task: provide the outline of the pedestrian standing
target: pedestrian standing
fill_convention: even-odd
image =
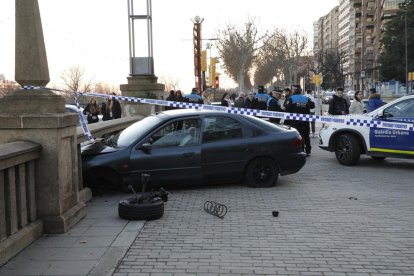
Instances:
[[[316,107],[316,101],[312,94],[312,90],[307,90],[305,96],[311,100],[314,104],[314,108],[310,109],[310,113],[311,115],[315,115]],[[312,121],[310,122],[311,126],[311,137],[314,138],[316,137],[315,132],[315,121]]]
[[[170,90],[169,95],[166,99],[168,101],[174,101],[172,102],[176,101],[175,91],[174,90]],[[169,106],[165,106],[165,110],[171,110],[176,108]]]
[[[368,103],[369,111],[370,112],[380,107],[384,104],[381,98],[380,94],[377,93],[375,88],[370,88],[372,89],[369,89],[370,94]]]
[[[364,105],[362,99],[363,101],[363,95],[362,91],[359,90],[355,92],[354,96],[354,100],[351,104],[349,109],[349,113],[352,114],[363,114],[364,112]]]
[[[226,92],[222,95],[221,102],[221,106],[225,106],[230,107],[231,105],[230,95]]]
[[[239,92],[239,96],[238,97],[235,101],[234,106],[237,107],[242,108],[244,104],[245,98],[246,100],[245,93],[243,92]]]
[[[329,106],[328,113],[331,115],[342,115],[349,114],[349,112],[348,105],[346,101],[343,97],[344,89],[340,87],[336,89],[336,92],[332,98],[329,102]]]
[[[175,93],[175,98],[177,102],[184,102],[185,100],[182,94],[181,90],[177,90]]]
[[[281,91],[274,90],[271,92],[271,96],[269,99],[267,103],[267,108],[269,111],[282,112],[283,112],[280,101],[279,101],[281,97],[282,96]],[[273,118],[273,117],[269,119],[270,122],[279,124],[281,119],[279,118]]]
[[[203,104],[207,105],[211,105],[211,102],[209,98],[210,95],[209,92],[205,91],[202,93]]]
[[[199,92],[197,88],[193,88],[190,94],[185,95],[184,97],[184,101],[192,103],[203,104],[203,100],[201,96],[200,97]]]
[[[89,103],[87,105],[83,111],[83,114],[87,115],[87,120],[88,124],[90,124],[95,123],[99,121],[99,117],[98,116],[100,112],[100,109],[97,103],[95,98],[91,98]]]
[[[103,103],[101,108],[101,112],[103,116],[103,118],[102,118],[104,121],[109,120],[121,118],[121,115],[122,111],[121,106],[118,100],[115,99],[115,97],[108,97],[106,103]],[[116,96],[115,92],[114,94],[113,92],[112,95]]]
[[[302,91],[300,87],[294,87],[294,93],[289,99],[286,107],[286,111],[291,113],[306,114],[310,114],[310,110],[315,107],[314,103],[307,97],[301,94]],[[307,121],[293,120],[289,120],[289,125],[297,129],[303,139],[302,146],[303,151],[306,152],[306,156],[310,156],[311,150],[311,146],[309,134],[310,132],[310,126]]]
[[[254,93],[252,90],[248,95],[244,101],[243,106],[243,108],[250,108],[248,109],[252,108],[252,104],[254,97]]]
[[[266,90],[265,90],[263,85],[259,85],[258,88],[258,93],[254,96],[252,104],[252,108],[254,109],[261,110],[267,110],[267,103],[269,99],[271,96],[266,93]]]

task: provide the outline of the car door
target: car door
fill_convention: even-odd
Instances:
[[[201,123],[198,118],[191,118],[187,119],[182,119],[171,121],[152,132],[144,141],[131,150],[130,159],[131,172],[138,181],[142,173],[147,173],[151,175],[151,181],[155,183],[174,183],[191,182],[196,183],[200,182],[202,178],[201,163],[201,133],[200,129]]]
[[[203,117],[202,146],[202,157],[203,177],[205,181],[210,181],[214,179],[234,179],[240,175],[241,178],[246,160],[249,160],[252,153],[252,140],[253,132],[243,125],[241,121],[235,119],[224,115],[214,115]]]
[[[376,152],[386,152],[392,154],[399,155],[414,154],[414,132],[407,129],[376,128],[373,126],[370,130],[370,139],[371,151]],[[378,116],[375,120],[377,120],[388,123],[414,123],[414,98],[409,98],[404,100],[396,102],[396,103],[385,108],[381,112],[382,116]]]

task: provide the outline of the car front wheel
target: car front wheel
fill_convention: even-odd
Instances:
[[[335,153],[337,159],[342,165],[351,166],[357,164],[359,160],[361,152],[360,146],[357,140],[353,135],[347,134],[342,134],[335,139],[335,143],[334,147]]]
[[[275,185],[278,179],[278,170],[275,162],[268,158],[260,158],[252,161],[248,166],[246,170],[246,174],[245,178],[246,180],[246,184],[251,187],[259,188],[270,187]]]

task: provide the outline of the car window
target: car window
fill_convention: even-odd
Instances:
[[[188,146],[200,145],[199,138],[200,128],[200,124],[198,119],[188,119],[184,120],[178,120],[167,124],[157,131],[150,137],[149,141],[153,148],[159,148],[172,147],[181,146],[179,147]]]
[[[125,147],[129,146],[133,143],[138,139],[144,135],[152,128],[157,124],[161,122],[160,118],[156,116],[149,116],[139,121],[128,127],[115,137],[114,142],[117,147]]]
[[[239,138],[243,138],[242,124],[238,121],[232,118],[221,116],[209,116],[204,118],[203,141],[205,143],[216,141],[232,139]]]
[[[385,117],[390,117],[390,118],[394,117],[399,118],[414,118],[414,99],[408,99],[399,102],[393,105],[386,108],[385,108],[383,113]]]

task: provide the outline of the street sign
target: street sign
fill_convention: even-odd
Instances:
[[[364,78],[365,76],[365,71],[361,71],[360,74],[360,78]]]

